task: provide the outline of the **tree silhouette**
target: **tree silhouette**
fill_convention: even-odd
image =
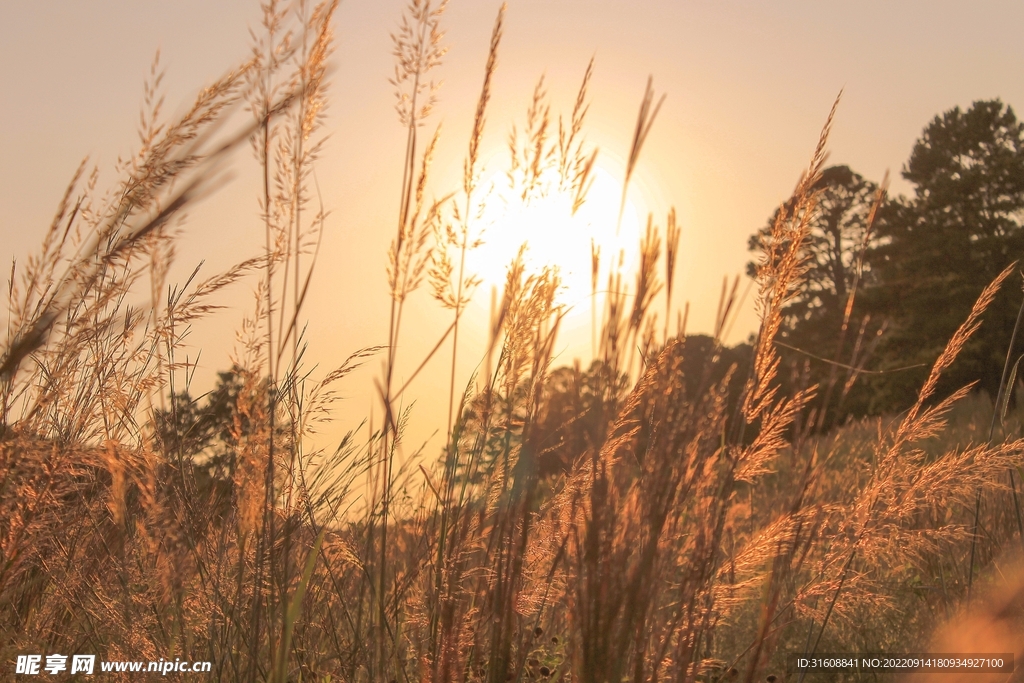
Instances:
[[[257,433],[259,416],[254,417],[245,406],[254,399],[250,394],[248,402],[242,398],[246,391],[258,393],[254,400],[266,405],[266,393],[272,389],[267,379],[251,378],[243,368],[234,365],[230,370],[219,372],[214,390],[194,399],[187,390],[176,393],[170,397],[172,403],[165,409],[157,409],[154,414],[154,425],[159,445],[170,462],[177,462],[195,489],[190,494],[209,498],[218,509],[226,505],[233,493],[240,437]],[[276,430],[275,441],[286,442],[288,435],[282,419]]]
[[[961,322],[965,319],[981,290],[1008,264],[1024,256],[1024,125],[1018,121],[1012,109],[997,99],[976,102],[966,112],[956,107],[933,119],[915,145],[902,175],[914,185],[914,197],[890,202],[881,216],[879,231],[882,241],[867,256],[876,281],[866,300],[871,311],[892,321],[892,327],[880,344],[878,367],[883,370],[920,363],[925,367],[879,376],[871,382],[874,392],[871,408],[874,412],[901,408],[911,403],[930,366]],[[985,314],[985,322],[944,377],[939,395],[975,380],[994,397],[1020,299],[1017,287],[1006,288]]]

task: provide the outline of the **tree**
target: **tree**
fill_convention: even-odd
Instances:
[[[875,392],[871,408],[875,412],[898,409],[911,404],[931,365],[970,310],[981,290],[1010,263],[1024,256],[1024,124],[1018,122],[1012,108],[997,100],[975,102],[966,112],[956,107],[933,119],[915,145],[902,176],[914,185],[914,197],[890,202],[879,220],[880,243],[867,256],[877,280],[866,301],[871,311],[892,321],[892,328],[880,344],[878,369],[889,370],[919,363],[919,368],[882,375],[872,382]],[[940,395],[975,380],[994,397],[1021,296],[1007,287],[986,312],[984,324],[943,378]]]
[[[863,265],[864,249],[877,241],[868,225],[878,192],[878,186],[844,165],[826,168],[812,190],[819,193],[816,211],[810,222],[806,248],[806,273],[803,287],[797,297],[784,308],[785,324],[779,336],[784,345],[780,352],[783,362],[800,369],[792,383],[817,384],[822,387],[816,407],[821,411],[823,400],[834,406],[844,397],[849,373],[837,374],[839,367],[828,362],[858,363],[863,357],[863,345],[856,345],[856,336],[874,331],[859,312],[847,322],[847,331],[843,332],[845,314],[851,292],[874,281],[874,273]],[[774,212],[766,225],[751,237],[748,246],[751,251],[759,251],[781,212],[789,212],[792,208],[788,202]],[[828,385],[840,382],[838,393],[828,391]],[[748,274],[754,278],[755,263],[749,263]],[[852,356],[855,345],[859,356]]]
[[[544,399],[534,430],[534,441],[539,451],[539,474],[543,477],[569,472],[576,461],[587,454],[593,455],[608,438],[607,429],[617,416],[630,390],[630,379],[624,374],[615,372],[603,363],[595,360],[587,370],[577,367],[561,367],[552,371],[545,380]],[[714,385],[725,380],[728,372],[727,425],[731,426],[751,366],[753,350],[750,344],[741,343],[733,347],[723,347],[709,335],[688,335],[671,349],[681,361],[678,366],[680,391],[676,398],[680,401],[698,401]],[[656,353],[646,361],[651,364],[656,363]]]
[[[268,378],[256,378],[238,365],[219,373],[215,389],[195,399],[187,390],[173,394],[167,410],[155,409],[154,426],[159,445],[169,462],[176,463],[194,482],[196,490],[189,493],[209,500],[222,512],[233,494],[240,449],[244,449],[244,440],[260,433],[261,425],[267,418],[257,412],[268,403],[266,393],[272,390]],[[285,451],[289,437],[286,420],[278,419],[275,442],[282,443],[281,452]]]

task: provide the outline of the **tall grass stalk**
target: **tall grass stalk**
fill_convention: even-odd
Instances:
[[[403,309],[406,299],[419,285],[430,256],[426,241],[439,222],[439,202],[434,202],[424,216],[424,204],[430,164],[439,136],[438,128],[422,156],[418,178],[416,174],[418,131],[436,103],[437,83],[427,80],[431,71],[439,66],[447,49],[441,44],[443,37],[439,22],[448,4],[444,1],[435,8],[429,0],[414,0],[408,4],[399,33],[392,35],[396,60],[394,77],[390,81],[396,89],[396,108],[400,121],[406,130],[406,145],[400,196],[397,232],[389,253],[388,271],[391,300],[383,395],[384,421],[380,455],[382,488],[381,495],[380,546],[376,591],[377,625],[375,636],[378,658],[375,663],[377,676],[383,676],[389,665],[389,657],[396,657],[395,633],[399,624],[390,624],[387,612],[388,578],[388,527],[390,520],[394,481],[394,462],[400,439],[399,417],[394,405],[393,386]],[[368,547],[373,545],[373,522],[371,517]]]

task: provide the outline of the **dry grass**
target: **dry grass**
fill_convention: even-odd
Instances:
[[[386,265],[391,301],[387,343],[357,352],[316,383],[304,367],[303,309],[327,217],[309,181],[321,147],[334,4],[267,3],[251,61],[200,94],[193,108],[176,122],[161,124],[158,70],[147,88],[139,154],[121,165],[122,180],[100,197],[96,175],[79,168],[36,255],[11,272],[7,337],[0,360],[0,644],[4,662],[27,652],[94,652],[102,658],[212,660],[216,680],[485,681],[757,680],[783,670],[786,652],[898,649],[928,640],[937,625],[969,606],[969,592],[1019,534],[1020,507],[1012,473],[1023,466],[1018,415],[1004,421],[1003,439],[986,439],[971,417],[992,412],[965,390],[935,398],[937,379],[968,340],[1009,270],[989,286],[937,361],[915,404],[898,421],[855,424],[812,439],[795,421],[815,389],[781,396],[776,345],[784,307],[801,285],[808,228],[834,107],[809,164],[763,246],[756,282],[760,326],[749,363],[730,362],[720,340],[736,308],[737,285],[723,289],[715,335],[704,358],[671,297],[681,230],[672,211],[664,240],[652,217],[639,248],[640,266],[633,278],[591,245],[595,360],[588,368],[550,368],[560,320],[557,269],[527,272],[521,254],[510,263],[504,293],[495,302],[486,372],[460,394],[454,385],[460,318],[479,281],[466,267],[465,254],[479,242],[479,159],[502,33],[504,8],[495,24],[460,187],[433,200],[430,167],[439,133],[422,146],[419,133],[439,97],[431,72],[443,59],[443,4],[412,0],[395,37],[397,113],[407,139],[397,221]],[[181,210],[215,186],[223,156],[248,140],[264,175],[259,197],[265,253],[205,281],[193,278],[161,300]],[[407,419],[394,378],[404,305],[424,283],[453,320],[419,368],[452,339],[448,439],[440,456],[399,457]],[[585,201],[596,154],[584,142],[589,64],[569,119],[555,121],[541,81],[528,111],[526,127],[511,136],[509,180],[525,201],[550,190],[567,193],[575,211]],[[177,357],[191,321],[217,312],[213,295],[244,277],[257,279],[255,308],[240,330],[234,368],[204,401],[189,396],[190,362]],[[332,412],[333,384],[375,353],[386,358],[378,386],[383,423],[362,440],[350,433],[333,453],[309,452],[309,437]],[[649,82],[638,115],[623,193],[659,107]],[[981,628],[1007,629],[1003,615],[1020,591],[969,613]],[[229,113],[246,102],[254,123],[225,133]],[[597,285],[603,275],[609,281],[603,320],[597,325]],[[655,299],[665,289],[664,333],[657,339]],[[545,170],[557,170],[557,187],[545,186]]]

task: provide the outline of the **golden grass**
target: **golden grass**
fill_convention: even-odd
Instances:
[[[102,199],[84,165],[73,178],[37,254],[11,273],[8,331],[0,361],[0,648],[4,662],[29,652],[94,652],[102,658],[212,660],[216,680],[481,681],[756,680],[783,669],[786,652],[887,649],[926,642],[1019,532],[1019,502],[1005,475],[1021,468],[1024,443],[1011,417],[1002,440],[951,436],[947,421],[970,399],[966,390],[935,398],[935,384],[977,327],[1009,269],[990,285],[936,362],[915,404],[891,428],[882,422],[856,424],[813,438],[796,422],[815,389],[781,396],[775,339],[783,323],[782,309],[801,285],[805,243],[834,108],[805,173],[765,241],[756,279],[760,325],[749,364],[726,362],[721,336],[735,310],[736,285],[723,291],[711,352],[692,370],[700,346],[671,300],[681,229],[670,211],[664,239],[650,218],[634,280],[591,250],[593,294],[603,272],[609,284],[602,324],[594,323],[596,359],[588,368],[550,368],[561,315],[557,269],[526,272],[521,254],[511,262],[503,295],[495,301],[486,373],[458,395],[454,376],[460,318],[479,280],[465,268],[465,254],[479,241],[479,159],[503,27],[504,7],[495,24],[460,187],[429,201],[436,133],[421,147],[418,131],[438,101],[430,73],[443,57],[443,4],[411,0],[395,38],[397,111],[407,139],[395,232],[385,263],[391,298],[387,343],[356,352],[317,383],[304,368],[303,308],[327,217],[309,183],[321,146],[334,4],[267,3],[251,61],[207,89],[178,122],[160,124],[159,73],[148,87],[140,152],[121,166],[122,180]],[[197,196],[216,188],[218,165],[230,149],[248,140],[264,173],[259,195],[265,253],[203,282],[194,277],[159,300],[174,248],[174,220]],[[394,378],[404,305],[425,282],[453,323],[419,364],[420,369],[452,338],[448,439],[439,457],[399,458],[407,417]],[[509,177],[525,201],[542,191],[543,170],[553,167],[575,210],[585,200],[596,154],[583,143],[590,63],[570,116],[554,136],[550,106],[539,83],[523,133],[512,136]],[[176,357],[190,321],[218,312],[211,296],[244,277],[258,278],[255,308],[241,328],[235,367],[205,401],[189,397],[189,362]],[[309,452],[309,436],[332,411],[334,384],[375,353],[386,357],[378,386],[383,423],[362,440],[350,433],[333,453]],[[649,82],[634,133],[624,191],[659,107]],[[1005,627],[996,601],[970,614],[980,629]],[[225,134],[228,113],[246,102],[255,122]],[[664,335],[657,340],[655,297],[665,289]],[[132,295],[149,285],[150,303],[141,309]],[[673,312],[678,336],[667,334]]]

